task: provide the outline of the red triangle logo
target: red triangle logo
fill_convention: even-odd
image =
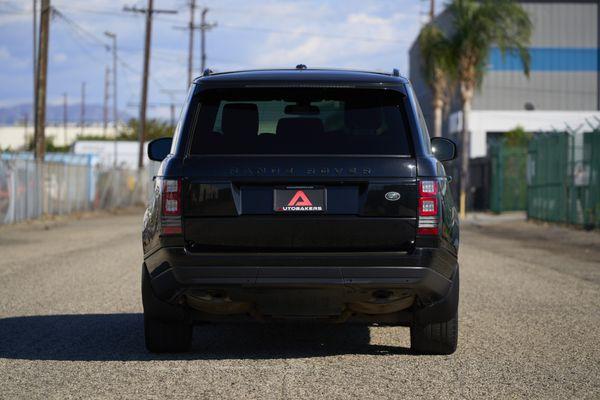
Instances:
[[[298,190],[292,198],[288,204],[288,206],[312,206],[312,202],[310,201],[308,197],[302,190]]]

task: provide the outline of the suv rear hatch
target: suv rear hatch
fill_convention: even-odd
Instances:
[[[417,199],[416,168],[406,116],[404,94],[393,90],[333,88],[247,88],[243,89],[213,89],[202,92],[192,105],[195,122],[189,155],[184,162],[184,174],[187,178],[182,181],[183,233],[189,251],[291,252],[312,251],[406,251],[415,240]]]

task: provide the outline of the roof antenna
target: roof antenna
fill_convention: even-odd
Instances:
[[[396,77],[399,77],[400,75],[399,71],[396,67],[395,69],[394,67],[392,75]]]
[[[213,72],[211,69],[207,68],[203,71],[203,75],[204,77],[209,76],[214,73]]]
[[[296,64],[296,69],[300,70],[304,70],[308,68],[307,67],[305,64],[298,64],[297,66]]]

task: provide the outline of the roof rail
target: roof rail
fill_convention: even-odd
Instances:
[[[214,73],[213,72],[211,69],[207,68],[203,71],[203,72],[202,76],[207,77],[205,76],[209,76]]]
[[[308,68],[307,67],[305,64],[298,64],[297,66],[296,64],[296,69],[300,70],[304,70]]]
[[[396,68],[394,68],[392,74],[395,77],[399,77],[400,75],[400,73],[398,69]]]

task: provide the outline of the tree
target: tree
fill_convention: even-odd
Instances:
[[[450,84],[454,81],[456,69],[456,64],[452,52],[452,47],[450,41],[442,31],[435,24],[431,23],[422,28],[418,40],[421,59],[421,68],[424,79],[430,88],[432,93],[432,107],[434,111],[434,136],[442,136],[442,110],[449,97],[449,92]]]
[[[151,119],[146,121],[146,140],[151,140],[163,137],[172,137],[174,133],[174,127],[168,122],[156,119]],[[137,141],[140,127],[139,120],[133,118],[127,121],[127,125],[120,130],[117,140],[132,141]],[[114,138],[101,135],[84,135],[77,138],[79,140],[97,140],[114,141]]]
[[[151,119],[146,121],[146,126],[145,139],[147,141],[163,137],[172,137],[174,133],[174,128],[169,122],[161,120],[155,119]],[[131,135],[132,140],[137,140],[139,132],[140,126],[139,120],[133,118],[128,121],[126,133]],[[124,133],[121,133],[121,136],[124,136]]]
[[[469,169],[470,145],[469,119],[474,91],[480,84],[485,73],[490,51],[496,45],[504,58],[507,53],[518,55],[522,63],[524,72],[529,77],[530,56],[528,50],[532,29],[532,23],[526,11],[518,4],[511,0],[453,0],[448,7],[453,18],[452,49],[457,67],[457,77],[462,105],[461,158],[460,189],[460,207],[461,217],[465,217],[466,209],[466,194],[468,186],[468,173]]]
[[[55,138],[51,136],[45,138],[44,143],[45,141],[44,148],[44,153],[63,152],[69,152],[71,147],[68,143],[61,146],[56,145],[54,142]],[[36,142],[33,136],[29,141],[26,146],[26,150],[34,152],[36,148]]]

